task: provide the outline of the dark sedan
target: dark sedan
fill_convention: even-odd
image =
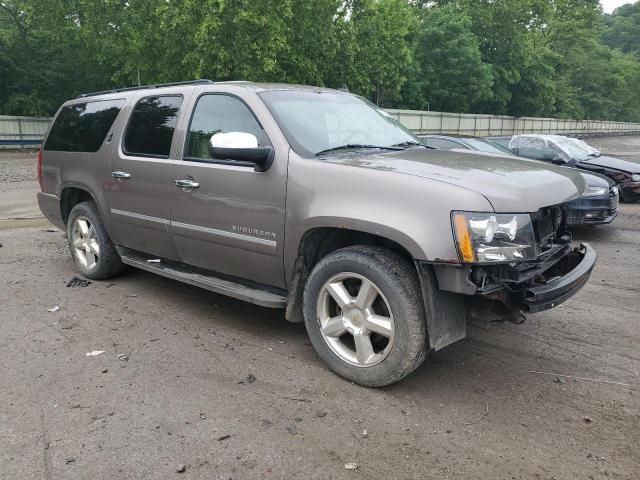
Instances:
[[[611,223],[617,215],[619,195],[615,182],[605,176],[592,172],[582,172],[583,177],[587,185],[587,189],[580,198],[570,203],[565,213],[567,225],[590,225]],[[419,137],[425,145],[446,150],[470,150],[503,155],[515,156],[513,152],[502,145],[489,139],[469,136],[426,135]]]

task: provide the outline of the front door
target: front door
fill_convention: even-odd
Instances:
[[[273,145],[252,111],[243,100],[229,94],[204,94],[197,99],[186,133],[183,159],[174,162],[171,174],[172,180],[170,199],[171,207],[171,229],[180,260],[185,263],[216,272],[277,287],[284,287],[283,259],[286,180],[288,150],[275,147],[275,161],[266,172],[256,172],[253,166],[211,157],[208,151],[208,141],[213,134],[221,132],[243,132],[255,135],[260,146]]]
[[[114,242],[125,247],[166,258],[177,258],[169,228],[170,215],[169,200],[171,177],[171,164],[170,155],[173,137],[183,101],[182,95],[175,95],[150,96],[141,98],[134,107],[117,153],[111,161],[111,183],[107,189],[111,220],[111,229]]]

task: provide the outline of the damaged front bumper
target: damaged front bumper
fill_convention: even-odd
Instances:
[[[463,294],[467,296],[467,305],[472,317],[486,315],[489,311],[501,319],[509,320],[519,323],[522,316],[521,312],[534,313],[552,308],[562,303],[578,292],[587,282],[596,262],[597,254],[589,244],[584,243],[574,249],[569,245],[556,245],[551,249],[534,261],[508,265],[433,265],[440,290]]]
[[[572,251],[564,258],[542,274],[541,279],[529,284],[523,289],[522,300],[522,307],[525,312],[534,313],[552,308],[562,303],[578,292],[587,282],[595,265],[597,257],[596,251],[588,244],[584,243]]]

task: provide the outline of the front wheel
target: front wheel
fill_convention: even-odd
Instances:
[[[427,353],[426,324],[424,317],[422,297],[416,272],[410,263],[394,252],[382,248],[363,246],[355,246],[336,251],[323,258],[313,269],[308,279],[304,293],[304,308],[306,328],[314,348],[325,363],[335,372],[347,379],[364,386],[383,386],[396,382],[410,373],[422,363]]]
[[[122,272],[125,268],[101,220],[96,204],[92,201],[78,203],[71,211],[67,223],[67,233],[70,251],[77,267],[84,276],[91,279],[100,280],[110,278]]]

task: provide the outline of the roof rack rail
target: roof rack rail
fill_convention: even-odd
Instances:
[[[212,80],[206,79],[200,79],[196,80],[186,81],[167,83],[157,84],[153,84],[107,90],[88,93],[81,94],[76,98],[82,98],[100,95],[104,94],[115,93],[147,89],[169,87],[173,86],[188,85],[215,84]]]

